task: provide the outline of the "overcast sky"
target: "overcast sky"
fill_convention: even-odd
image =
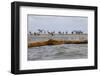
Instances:
[[[28,15],[28,33],[29,31],[33,32],[37,32],[38,29],[40,29],[52,31],[58,32],[59,31],[65,32],[68,31],[69,33],[74,30],[81,30],[86,33],[88,32],[88,17],[84,17],[74,16],[52,16],[38,15]]]

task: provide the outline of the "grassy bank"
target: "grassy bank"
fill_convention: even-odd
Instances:
[[[85,44],[89,42],[86,40],[55,40],[51,39],[47,41],[32,42],[28,43],[28,48],[33,47],[43,46],[48,45],[53,45],[66,44]]]

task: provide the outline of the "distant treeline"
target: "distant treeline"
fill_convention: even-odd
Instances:
[[[67,34],[85,34],[83,31],[79,30],[73,30],[73,31],[69,33],[68,31],[65,32],[59,31],[56,33],[55,31],[51,31],[47,30],[46,32],[46,30],[38,29],[37,31],[39,32],[33,32],[29,31],[29,34],[32,35],[38,35],[45,34],[49,34],[53,36],[54,34],[58,34],[62,35]]]

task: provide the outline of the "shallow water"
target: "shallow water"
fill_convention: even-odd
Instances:
[[[65,59],[82,59],[80,58],[84,59],[82,58],[88,58],[88,53],[87,44],[62,44],[60,45],[54,45],[44,46],[36,47],[28,48],[28,60],[50,60]]]
[[[53,35],[55,36],[48,35],[44,35],[36,36],[32,35],[34,36],[27,36],[32,39],[30,40],[33,41],[45,41],[51,39],[64,40],[87,40],[88,36],[86,35]]]

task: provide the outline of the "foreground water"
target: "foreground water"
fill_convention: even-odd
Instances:
[[[65,59],[82,59],[80,58],[84,59],[82,58],[88,58],[88,53],[87,44],[63,44],[61,45],[56,45],[44,46],[36,47],[28,48],[28,60],[50,60]]]

